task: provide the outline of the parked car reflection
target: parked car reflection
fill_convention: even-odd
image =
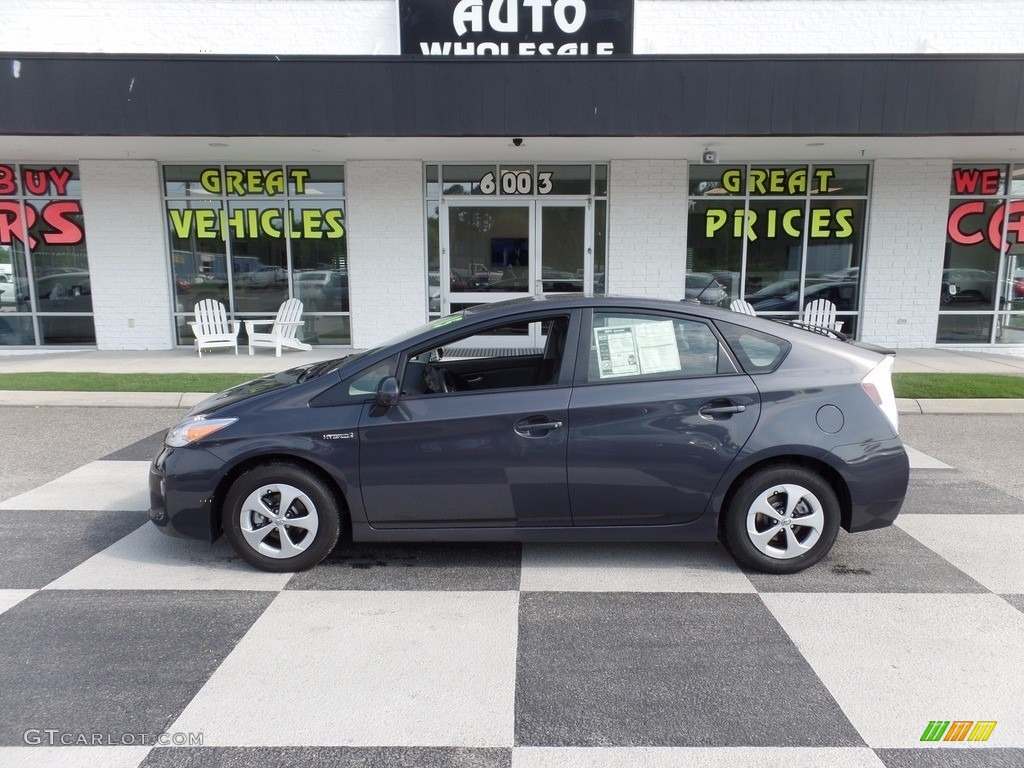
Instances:
[[[294,282],[295,296],[302,301],[307,311],[348,311],[349,307],[347,275],[335,270],[313,270],[295,274]]]
[[[729,294],[715,276],[709,273],[701,272],[688,272],[685,279],[685,285],[684,298],[697,301],[702,304],[723,307],[729,304]]]
[[[784,296],[762,300],[755,303],[748,298],[752,306],[759,312],[799,311],[809,302],[819,299],[825,299],[835,304],[838,311],[856,311],[857,295],[858,286],[856,282],[850,281],[810,284],[805,288],[802,305],[799,291],[794,291]]]

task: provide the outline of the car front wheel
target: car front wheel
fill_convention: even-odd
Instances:
[[[234,550],[242,559],[260,569],[272,572],[288,572],[305,570],[317,564],[332,551],[339,538],[340,524],[338,503],[329,487],[312,472],[293,464],[273,463],[259,466],[244,473],[233,483],[225,499],[223,524],[226,537]]]
[[[840,522],[840,506],[833,488],[816,473],[798,466],[777,466],[759,470],[743,481],[727,507],[724,527],[726,542],[735,557],[742,563],[760,571],[779,574],[794,573],[817,563],[831,550],[837,536]]]

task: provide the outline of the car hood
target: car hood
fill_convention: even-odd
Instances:
[[[336,370],[345,362],[347,358],[336,358],[330,360],[298,366],[287,370],[248,381],[225,390],[201,401],[188,412],[187,417],[216,411],[231,405],[319,378]]]

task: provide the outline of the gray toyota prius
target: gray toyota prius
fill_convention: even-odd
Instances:
[[[841,526],[852,533],[887,526],[897,517],[909,482],[908,458],[898,434],[891,353],[790,325],[690,302],[575,295],[507,301],[476,306],[429,323],[374,349],[257,379],[208,398],[170,430],[150,472],[151,520],[169,534],[213,540],[223,533],[239,556],[260,569],[282,572],[309,569],[330,553],[342,535],[357,541],[724,541],[740,564],[769,573],[792,573],[811,566],[829,553]]]

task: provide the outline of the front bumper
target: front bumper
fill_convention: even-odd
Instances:
[[[195,448],[176,449],[164,446],[151,465],[149,476],[150,501],[149,518],[164,532],[173,536],[213,541],[220,534],[219,515],[215,497],[217,479],[220,475],[220,462],[204,450]]]
[[[881,528],[892,524],[898,515],[906,495],[909,482],[909,460],[901,440],[897,437],[889,440],[840,446],[832,450],[836,468],[845,480],[850,493],[850,517],[844,527],[851,533]]]

